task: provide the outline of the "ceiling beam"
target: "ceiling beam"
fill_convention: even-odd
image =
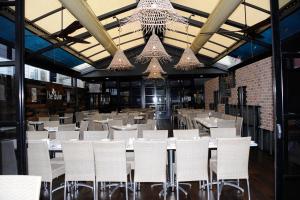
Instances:
[[[47,13],[36,18],[32,20],[31,19],[31,23],[36,23],[36,22],[45,18],[49,16],[65,9],[64,7],[59,7],[61,8],[58,8]]]
[[[255,5],[247,2],[245,1],[244,1],[241,3],[249,7],[254,9],[265,13],[270,15],[272,13],[270,11]]]

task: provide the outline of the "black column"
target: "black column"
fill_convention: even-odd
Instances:
[[[279,5],[278,0],[270,0],[271,10],[272,35],[272,49],[273,75],[274,79],[273,86],[275,105],[274,111],[275,113],[275,125],[276,123],[275,132],[275,191],[275,199],[278,200],[284,199],[284,181],[283,177],[284,173],[284,153],[283,148],[284,144],[283,137],[284,139],[282,130],[284,130],[283,115],[283,94],[282,87],[283,81],[282,66],[281,49],[280,26],[280,18]]]
[[[15,68],[16,78],[16,90],[18,95],[17,108],[17,120],[16,118],[17,124],[16,130],[17,146],[18,168],[18,174],[27,174],[27,155],[26,140],[25,129],[26,125],[25,120],[24,92],[24,34],[24,22],[25,4],[24,0],[16,0],[16,7],[15,30],[16,35],[15,48],[15,60],[16,64]]]

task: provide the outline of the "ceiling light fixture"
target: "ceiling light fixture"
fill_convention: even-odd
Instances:
[[[202,63],[200,63],[193,51],[190,49],[189,45],[190,45],[189,41],[189,37],[188,30],[189,25],[186,26],[186,31],[187,43],[186,41],[187,46],[182,55],[179,61],[175,66],[175,69],[185,71],[193,70],[193,69],[202,67],[205,65]],[[190,19],[193,15],[192,15],[188,18]]]
[[[145,74],[146,73],[151,73],[158,72],[162,74],[166,74],[166,73],[161,66],[159,62],[156,58],[152,58],[150,63],[147,68],[143,73]]]
[[[154,30],[164,31],[166,27],[166,25],[171,23],[173,22],[177,22],[186,24],[187,23],[187,19],[177,14],[175,10],[169,0],[140,0],[133,14],[124,20],[125,24],[134,22],[138,21],[141,25],[144,32],[150,32]]]
[[[120,49],[120,36],[121,28],[119,19],[117,17],[113,17],[116,18],[119,23],[119,40],[118,49],[114,55],[114,56],[109,66],[108,66],[107,70],[116,71],[123,71],[130,70],[134,67],[133,66],[127,58],[124,53],[123,50]]]
[[[144,63],[149,61],[153,58],[157,58],[159,61],[164,62],[173,60],[171,58],[171,57],[166,51],[158,36],[156,35],[154,31],[153,30],[152,34],[144,48],[141,54],[136,57],[136,61],[139,62]]]

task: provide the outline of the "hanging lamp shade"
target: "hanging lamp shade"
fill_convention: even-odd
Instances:
[[[147,79],[164,79],[161,73],[159,72],[150,72],[148,76],[147,75]]]
[[[118,49],[113,58],[110,64],[107,69],[113,71],[124,71],[133,69],[133,66],[127,58],[124,53],[123,50],[119,49]]]
[[[147,68],[143,73],[146,74],[144,73],[159,72],[163,74],[167,74],[166,73],[162,68],[159,62],[156,58],[152,58],[150,63]]]
[[[187,19],[177,14],[175,10],[169,0],[140,0],[137,6],[137,7],[132,15],[124,20],[124,23],[130,23],[138,21],[141,25],[144,32],[150,32],[154,30],[164,31],[166,27],[166,25],[171,23],[174,22],[187,23]]]
[[[196,68],[204,67],[204,64],[199,62],[199,61],[193,51],[188,47],[184,50],[184,51],[178,63],[178,64],[175,65],[175,69],[179,70],[186,71],[192,70]]]
[[[157,58],[158,60],[162,62],[171,61],[171,57],[166,51],[158,36],[153,32],[147,43],[144,48],[140,55],[137,56],[136,59],[137,62],[141,62],[144,63],[149,61],[153,58]]]

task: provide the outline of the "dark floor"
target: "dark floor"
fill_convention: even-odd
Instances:
[[[274,161],[272,156],[253,147],[250,154],[249,169],[250,180],[251,200],[270,200],[274,199]],[[222,189],[221,200],[238,200],[247,199],[246,182],[241,180],[241,186],[245,189],[245,193],[238,192],[236,189],[226,186]],[[141,190],[138,194],[138,198],[136,199],[145,200],[160,199],[158,193],[162,189],[158,187],[153,189],[150,188],[150,184],[141,184]],[[198,182],[193,182],[190,191],[186,186],[188,193],[188,197],[186,198],[183,193],[180,193],[180,199],[187,199],[191,200],[202,199],[207,199],[207,190],[199,190]],[[93,195],[90,189],[83,188],[79,190],[79,193],[73,198],[69,198],[67,199],[89,200],[93,200]],[[123,189],[119,189],[119,190],[115,192],[111,199],[112,200],[125,199],[125,193]],[[162,121],[158,122],[158,129],[168,129],[170,136],[172,133],[172,129],[169,123]],[[53,198],[55,200],[63,200],[63,189],[54,193]],[[99,199],[104,200],[110,199],[108,195],[108,190],[104,192],[99,192]],[[167,195],[167,200],[176,199],[176,193],[169,191]],[[211,200],[217,199],[216,196],[216,188],[210,191]],[[48,195],[42,189],[42,200],[48,199]],[[129,192],[129,199],[133,199],[132,192]],[[57,180],[55,184],[56,186],[58,184],[59,180]]]

